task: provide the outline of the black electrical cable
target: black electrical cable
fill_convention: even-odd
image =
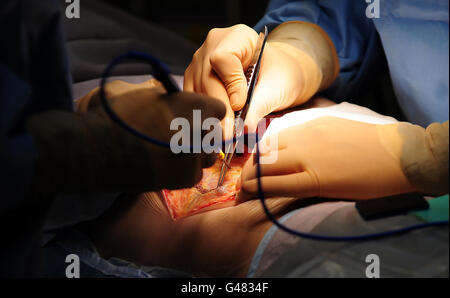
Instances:
[[[103,74],[100,85],[100,95],[102,104],[108,116],[121,127],[137,137],[156,145],[170,149],[170,143],[165,142],[151,137],[133,128],[124,122],[113,110],[110,106],[106,97],[105,86],[112,70],[118,64],[124,60],[129,59],[139,60],[147,63],[154,69],[154,77],[162,83],[168,93],[181,92],[176,84],[170,76],[169,68],[162,62],[151,55],[139,52],[131,51],[114,59],[108,66]],[[268,219],[275,225],[282,230],[290,234],[307,239],[325,241],[362,241],[382,238],[405,233],[415,230],[436,226],[444,226],[449,224],[449,221],[434,221],[376,233],[368,234],[345,236],[331,236],[306,233],[291,229],[278,221],[270,211],[266,204],[263,189],[261,182],[261,176],[260,155],[258,141],[258,134],[256,131],[256,157],[258,189],[258,194],[265,213]],[[225,144],[236,141],[233,138],[225,141]],[[191,145],[185,148],[192,150],[194,147]]]

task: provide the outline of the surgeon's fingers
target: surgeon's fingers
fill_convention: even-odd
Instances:
[[[117,80],[109,82],[105,86],[105,92],[106,98],[110,100],[114,97],[118,97],[124,94],[134,90],[141,89],[151,89],[156,92],[163,93],[165,92],[163,85],[155,79],[151,79],[140,83],[129,83],[121,80]],[[97,87],[81,98],[76,102],[77,112],[86,112],[95,108],[101,105],[100,88],[101,87]]]
[[[186,70],[185,69],[183,84],[183,91],[188,92],[194,92],[194,82],[193,67],[191,63]]]
[[[247,81],[244,72],[249,66],[252,61],[258,39],[258,34],[250,27],[243,25],[236,25],[224,31],[228,33],[221,38],[219,43],[215,46],[214,50],[210,52],[209,61],[213,69],[222,81],[229,96],[231,106],[234,111],[241,110],[245,103],[247,92]]]
[[[188,92],[183,92],[181,93],[177,93],[165,95],[168,99],[167,101],[172,103],[171,110],[177,117],[183,116],[193,123],[198,120],[198,123],[203,123],[206,118],[214,118],[218,121],[224,118],[226,111],[225,105],[219,100],[205,95]],[[201,153],[193,153],[191,157],[199,158],[200,162],[201,168],[206,168],[212,166],[216,159],[217,153],[207,153],[203,152]],[[201,110],[201,119],[194,120],[193,110]],[[201,128],[195,128],[191,126],[194,129],[202,129],[200,133],[204,136],[209,130],[206,131]],[[199,132],[193,131],[192,134],[193,135]]]
[[[242,62],[237,56],[232,53],[225,51],[219,51],[214,52],[209,59],[212,68],[221,80],[228,94],[231,107],[234,111],[241,110],[245,104],[247,91],[247,80],[245,76]]]
[[[271,106],[269,101],[264,98],[261,98],[255,97],[250,106],[249,109],[247,116],[244,123],[249,133],[255,132],[258,126],[259,121],[274,110]]]
[[[202,168],[208,168],[212,166],[215,162],[217,157],[217,154],[215,153],[202,153]]]
[[[206,104],[202,110],[202,120],[204,120],[208,118],[215,118],[219,120],[223,120],[227,113],[227,108],[225,104],[221,101],[215,98],[213,98],[209,96],[202,96],[203,103]]]
[[[262,177],[267,176],[272,176],[285,175],[302,172],[303,168],[296,162],[293,162],[293,158],[287,150],[274,150],[269,153],[274,157],[274,162],[265,164],[261,163],[260,166],[260,172]],[[255,179],[257,176],[257,169],[258,167],[253,157],[247,161],[243,167],[241,177],[242,181],[247,181]]]
[[[221,123],[223,131],[223,139],[227,140],[233,138],[234,113],[231,107],[226,89],[220,80],[217,76],[212,70],[210,64],[205,64],[202,74],[202,88],[206,94],[210,96],[218,99],[225,105],[226,109],[226,113],[224,118]]]
[[[171,109],[175,116],[184,116],[190,120],[193,116],[193,110],[201,110],[201,116],[200,123],[203,123],[203,120],[209,118],[216,118],[220,120],[223,119],[226,113],[226,108],[224,104],[219,100],[205,95],[189,92],[180,92],[178,93],[164,94],[163,96],[166,98],[168,103],[170,103]]]
[[[204,63],[199,63],[198,60],[195,55],[191,63],[185,71],[183,86],[183,90],[188,92],[205,93],[202,88],[202,82],[201,84],[202,74],[202,64]]]
[[[305,198],[319,196],[319,185],[309,172],[302,172],[286,175],[260,177],[263,193],[265,198],[274,197],[288,197]],[[258,178],[246,181],[241,181],[241,187],[238,195],[236,199],[236,203],[239,204],[248,200],[258,198]]]
[[[209,153],[204,152],[206,151],[202,151],[202,167],[204,168],[208,168],[212,166],[215,162],[217,157],[217,153],[213,152]],[[213,122],[209,124],[209,127],[207,126],[202,125],[202,144],[203,144],[205,136],[211,133],[215,133],[214,129],[216,128],[219,123],[220,119],[216,118],[215,118]],[[214,99],[214,101],[219,103],[223,106],[225,106],[221,101]],[[219,115],[222,116],[223,118],[223,115]]]
[[[256,130],[258,122],[267,115],[279,108],[279,100],[285,97],[283,84],[279,83],[281,79],[277,76],[274,77],[270,72],[265,69],[264,59],[263,58],[259,78],[253,94],[253,98],[246,118],[245,124],[250,132],[252,132]]]
[[[275,110],[271,97],[281,96],[279,95],[273,95],[273,90],[268,90],[260,84],[255,87],[261,91],[256,93],[256,89],[251,103],[247,116],[245,120],[245,125],[250,133],[256,131],[259,121],[270,113]]]

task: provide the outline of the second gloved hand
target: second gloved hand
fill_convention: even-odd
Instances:
[[[166,188],[173,189],[191,187],[202,178],[202,168],[211,166],[215,162],[216,154],[198,153],[173,153],[171,149],[152,144],[135,136],[111,120],[100,104],[98,87],[77,102],[78,113],[55,110],[37,114],[28,121],[27,126],[32,135],[38,151],[33,191],[36,196],[49,197],[59,194],[92,192],[130,192],[135,193]],[[225,113],[225,107],[220,101],[200,95],[191,93],[166,94],[160,84],[153,81],[140,84],[133,84],[117,81],[106,85],[107,98],[113,110],[129,126],[155,139],[169,143],[172,135],[177,132],[170,129],[170,125],[173,119],[181,117],[191,126],[187,129],[190,135],[201,133],[201,128],[193,128],[193,110],[201,110],[200,124],[204,118],[215,117],[218,123]]]
[[[289,22],[279,26],[269,35],[262,59],[259,78],[247,116],[246,123],[250,131],[254,131],[260,119],[272,112],[281,110],[304,103],[320,89],[328,87],[337,75],[338,65],[336,54],[332,43],[323,31],[315,25],[297,22]],[[185,73],[184,84],[185,91],[190,91],[206,94],[219,99],[226,105],[227,111],[223,124],[225,139],[232,137],[234,115],[233,111],[237,111],[243,108],[247,94],[247,81],[244,73],[250,65],[255,52],[258,39],[258,33],[250,27],[243,25],[238,25],[231,27],[211,30],[202,46],[198,49]]]
[[[114,81],[107,85],[105,89],[111,106],[118,116],[130,126],[158,140],[170,143],[170,138],[176,131],[170,130],[170,125],[173,119],[180,117],[189,120],[191,141],[193,134],[200,132],[194,131],[193,122],[193,110],[201,111],[201,120],[212,117],[222,119],[225,113],[225,108],[218,100],[191,93],[185,93],[167,94],[159,82],[153,80],[139,84],[130,84],[120,81]],[[143,143],[147,152],[148,164],[148,173],[151,177],[153,188],[177,188],[190,187],[200,180],[202,176],[202,168],[211,166],[214,162],[216,157],[216,153],[173,153],[170,148],[165,148],[149,143],[131,135],[135,142]],[[111,121],[99,105],[99,90],[94,90],[79,102],[78,106],[82,109],[88,105],[90,111],[96,113],[106,120]],[[128,134],[121,127],[116,127],[117,131]],[[140,161],[145,163],[145,158]],[[142,173],[144,178],[146,173]]]
[[[376,125],[331,117],[324,117],[281,131],[278,136],[277,160],[271,164],[261,164],[261,180],[264,196],[269,197],[279,196],[303,198],[312,197],[343,198],[348,199],[367,199],[415,191],[417,190],[406,177],[402,167],[403,139],[399,133],[398,124]],[[244,167],[241,178],[241,189],[237,199],[238,203],[258,197],[256,165],[253,160],[249,160]]]

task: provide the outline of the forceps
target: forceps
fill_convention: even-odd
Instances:
[[[226,146],[225,152],[225,156],[223,160],[221,168],[217,187],[222,186],[226,172],[230,167],[230,163],[236,149],[237,144],[244,130],[244,122],[246,118],[247,114],[252,98],[254,89],[256,85],[258,78],[261,61],[265,44],[267,39],[268,31],[267,26],[264,26],[263,32],[260,32],[255,52],[252,58],[250,65],[245,74],[247,79],[248,92],[247,93],[247,98],[243,108],[236,114],[233,130],[233,136],[235,141],[230,141]]]

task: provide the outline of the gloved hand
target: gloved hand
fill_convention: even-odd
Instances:
[[[193,123],[193,110],[201,110],[201,121],[211,117],[222,119],[225,113],[225,109],[221,101],[191,93],[167,94],[161,84],[154,79],[140,84],[131,84],[121,81],[114,81],[108,84],[105,89],[107,96],[112,108],[125,123],[142,132],[158,140],[170,143],[171,136],[177,132],[170,130],[170,124],[173,119],[180,117],[188,120],[190,125],[191,145],[194,132]],[[137,139],[135,140],[144,143],[151,161],[152,171],[157,174],[152,178],[157,188],[180,188],[192,186],[202,178],[202,168],[213,166],[217,154],[213,153],[174,154],[168,149]],[[80,100],[79,104],[84,105],[88,102],[88,109],[97,113],[110,122],[110,119],[99,105],[100,101],[99,90],[95,90]]]
[[[78,113],[51,111],[32,117],[27,125],[38,147],[39,155],[35,185],[36,191],[44,194],[49,191],[57,193],[84,192],[103,192],[124,191],[139,192],[149,190],[184,188],[192,186],[202,178],[202,167],[209,167],[215,162],[216,154],[196,153],[174,153],[168,148],[164,148],[142,140],[120,127],[108,117],[100,104],[99,88],[97,88],[78,101]],[[193,135],[193,109],[201,110],[201,120],[211,117],[222,119],[225,113],[225,107],[220,101],[200,95],[191,93],[166,94],[163,88],[156,82],[145,82],[141,84],[132,84],[116,81],[106,85],[106,94],[112,108],[123,121],[132,127],[156,139],[169,143],[172,135],[178,131],[170,131],[171,120],[182,117],[190,121],[191,139]]]
[[[154,88],[154,90],[164,94],[164,89],[162,84],[158,80],[154,79],[149,80],[138,84],[134,84],[119,80],[112,81],[106,84],[105,88],[106,96],[109,100],[111,96],[117,97],[125,95],[125,93],[144,88]],[[85,112],[92,111],[101,106],[101,99],[99,95],[100,87],[96,87],[88,93],[75,101],[76,111],[79,112]]]
[[[249,131],[254,131],[259,120],[273,111],[277,111],[301,104],[307,100],[318,91],[329,86],[335,78],[339,69],[336,53],[330,40],[324,32],[316,25],[299,22],[289,22],[281,25],[271,32],[265,48],[261,65],[259,78],[247,116],[246,123]],[[258,33],[246,25],[237,25],[232,27],[211,30],[202,46],[198,49],[185,73],[183,90],[206,94],[219,99],[226,104],[227,110],[223,125],[225,139],[232,137],[234,112],[242,109],[245,102],[247,93],[247,82],[244,74],[252,59],[258,39]]]
[[[402,167],[402,158],[404,147],[404,140],[398,128],[401,123],[382,125],[370,124],[332,117],[322,117],[315,120],[281,131],[278,136],[278,156],[276,162],[272,164],[261,164],[261,181],[265,197],[281,196],[302,198],[311,197],[317,197],[357,199],[367,199],[415,191],[417,190],[410,182],[406,176]],[[241,178],[241,190],[237,198],[238,203],[257,197],[256,165],[252,157],[244,166]]]

